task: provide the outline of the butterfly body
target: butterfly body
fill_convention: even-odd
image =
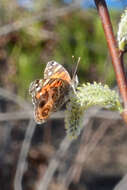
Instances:
[[[73,91],[74,88],[72,84],[73,83],[69,74],[62,65],[54,61],[49,61],[51,62],[48,62],[44,72],[44,79],[38,79],[31,83],[29,89],[29,93],[31,94],[33,103],[34,105],[35,121],[40,124],[45,122],[49,117],[51,114],[52,113],[60,109],[64,103],[68,100],[70,91]]]

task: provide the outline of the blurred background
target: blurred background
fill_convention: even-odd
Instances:
[[[55,60],[64,66],[69,72],[72,75],[78,57],[82,57],[78,70],[79,83],[98,81],[103,84],[107,84],[113,89],[117,89],[116,81],[102,27],[94,2],[90,0],[15,0],[11,1],[7,0],[0,0],[0,189],[5,190],[47,190],[111,190],[113,189],[118,190],[123,189],[123,183],[119,188],[115,187],[127,172],[127,129],[119,114],[114,112],[95,107],[88,110],[84,117],[84,128],[80,136],[74,141],[66,137],[66,132],[64,126],[64,108],[55,114],[45,124],[37,125],[33,120],[33,108],[28,91],[30,83],[34,80],[39,78],[43,78],[43,72],[47,62],[51,60]],[[117,35],[118,24],[122,13],[127,5],[127,0],[106,0],[108,6],[115,35]],[[75,55],[75,61],[72,60],[72,55]]]

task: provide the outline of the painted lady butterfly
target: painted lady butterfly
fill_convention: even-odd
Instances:
[[[29,92],[32,97],[32,101],[34,105],[35,121],[39,124],[43,123],[48,119],[51,114],[52,113],[60,109],[61,106],[69,99],[69,95],[70,91],[75,91],[75,88],[77,84],[77,78],[75,77],[74,76],[72,80],[69,74],[64,67],[60,64],[54,61],[49,61],[51,62],[48,62],[44,71],[44,79],[38,79],[31,83],[29,88]]]

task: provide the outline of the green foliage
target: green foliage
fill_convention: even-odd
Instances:
[[[89,70],[91,62],[91,59],[88,44],[89,40],[92,41],[92,38],[88,35],[90,26],[89,22],[84,22],[84,19],[82,19],[77,15],[73,14],[70,20],[68,17],[58,23],[56,29],[59,35],[60,39],[58,43],[58,49],[57,47],[54,53],[54,55],[55,59],[57,57],[59,61],[65,63],[69,63],[69,65],[71,68],[73,63],[72,61],[72,57],[70,56],[74,55],[76,58],[81,57],[80,71],[81,70],[84,72]],[[82,80],[86,80],[85,79],[84,75],[83,78],[81,75]]]
[[[112,71],[111,60],[107,59],[108,55],[107,54],[107,45],[105,39],[104,34],[100,20],[98,16],[93,12],[93,16],[89,16],[88,12],[86,10],[85,15],[86,13],[86,18],[82,17],[82,12],[78,13],[75,13],[69,17],[62,19],[56,26],[57,33],[59,34],[59,40],[56,47],[54,54],[54,59],[56,59],[61,63],[69,64],[68,68],[69,67],[72,67],[73,62],[71,57],[73,54],[76,58],[81,57],[81,62],[79,66],[79,72],[78,70],[80,81],[83,81],[82,82],[87,80],[91,81],[96,80],[101,80],[104,76],[106,77],[102,80],[105,80],[105,82],[110,82],[107,84],[112,84],[114,81],[114,76]],[[111,62],[107,65],[106,63],[108,62],[110,61]],[[106,69],[109,71],[105,73]]]
[[[43,76],[43,69],[45,65],[41,64],[40,61],[40,56],[42,51],[41,44],[40,44],[42,41],[42,36],[40,36],[40,32],[41,26],[40,24],[36,24],[22,30],[18,35],[19,41],[13,46],[10,42],[9,47],[9,49],[8,50],[10,55],[11,61],[12,59],[15,64],[15,66],[17,71],[15,76],[13,76],[13,81],[17,85],[18,93],[22,96],[28,97],[28,90],[30,82],[35,79],[44,77]]]
[[[18,91],[19,95],[26,96],[28,93],[28,87],[30,82],[36,78],[43,78],[43,70],[45,65],[40,62],[46,63],[48,61],[53,59],[57,61],[62,64],[65,64],[65,68],[67,68],[71,74],[75,65],[72,60],[72,55],[74,55],[76,59],[81,56],[81,61],[79,65],[78,74],[79,78],[81,82],[87,81],[91,82],[95,80],[100,81],[102,80],[111,85],[114,81],[114,73],[111,64],[111,60],[107,59],[107,46],[105,40],[104,34],[102,28],[99,18],[93,11],[90,15],[91,10],[83,12],[75,12],[60,18],[52,24],[49,20],[47,25],[45,22],[40,22],[27,27],[16,33],[16,40],[14,44],[13,41],[9,41],[7,51],[14,63],[15,61],[16,73],[13,77],[13,82],[15,81]],[[48,31],[56,34],[57,37],[53,39],[48,38],[48,32],[46,39],[43,34],[42,29],[46,29]]]
[[[24,53],[20,54],[19,58],[18,63],[19,76],[17,82],[20,87],[19,90],[19,94],[23,96],[23,95],[27,95],[29,87],[30,82],[34,79],[32,78],[37,78],[42,75],[41,74],[40,72],[41,70],[38,64],[37,63],[37,55],[35,54],[39,53],[39,52],[38,48],[36,51],[38,52],[34,52],[31,56],[31,53],[27,53],[27,54]],[[27,94],[24,94],[25,93]]]
[[[103,30],[102,25],[100,19],[99,20],[97,16],[94,20],[94,31],[93,44],[95,45],[94,52],[95,50],[94,57],[95,60],[92,61],[96,61],[97,72],[100,74],[103,72],[104,72],[105,66],[105,64],[104,64],[106,60],[107,52],[107,46],[106,41],[105,39]]]

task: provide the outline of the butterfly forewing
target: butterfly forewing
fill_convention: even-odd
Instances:
[[[54,61],[49,61],[51,62],[48,62],[44,72],[44,79],[58,78],[69,82],[70,84],[71,80],[70,76],[69,74],[64,67],[60,64]]]

